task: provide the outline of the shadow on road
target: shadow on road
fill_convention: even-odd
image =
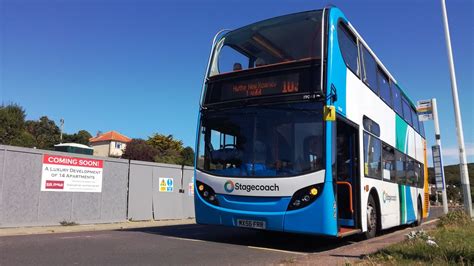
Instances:
[[[158,227],[127,229],[121,231],[141,232],[145,233],[171,237],[227,244],[257,247],[260,248],[275,249],[288,251],[309,253],[320,252],[336,248],[342,246],[350,244],[357,240],[356,236],[342,239],[317,236],[267,231],[262,231],[229,227],[201,225],[194,224],[192,225],[181,225]]]
[[[255,230],[231,227],[191,224],[192,225],[180,225],[156,227],[129,229],[124,229],[120,231],[140,232],[170,237],[227,244],[236,245],[249,246],[261,248],[274,249],[294,252],[315,253],[330,250],[357,242],[361,241],[360,235],[355,235],[344,238],[334,238],[319,236],[266,231]],[[403,225],[383,231],[383,236],[408,227],[407,225]],[[434,219],[440,215],[436,207],[434,214],[428,220]]]

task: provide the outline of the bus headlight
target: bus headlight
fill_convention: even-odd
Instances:
[[[199,181],[196,181],[196,183],[198,190],[199,195],[207,202],[214,205],[218,206],[219,205],[218,202],[216,195],[213,189],[209,186]]]
[[[323,184],[316,184],[304,188],[297,191],[293,195],[287,210],[294,210],[302,208],[309,205],[310,204],[321,194],[323,188]]]

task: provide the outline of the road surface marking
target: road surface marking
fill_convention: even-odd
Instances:
[[[207,241],[196,239],[185,238],[175,237],[168,236],[165,238],[180,240],[182,240],[196,242],[207,242]]]
[[[95,236],[86,235],[84,236],[71,236],[59,237],[59,239],[70,239],[85,238],[91,238]]]
[[[248,248],[255,249],[270,251],[277,252],[293,254],[298,255],[308,255],[308,253],[298,252],[285,250],[269,248],[261,247],[252,246],[248,246]]]

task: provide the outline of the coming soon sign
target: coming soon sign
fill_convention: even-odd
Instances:
[[[102,187],[103,165],[103,160],[99,160],[73,157],[65,156],[51,155],[43,154],[43,163],[41,183],[41,191],[72,192],[101,192]]]

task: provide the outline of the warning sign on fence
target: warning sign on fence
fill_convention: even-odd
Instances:
[[[51,155],[43,154],[43,162],[41,182],[41,191],[72,192],[101,192],[102,187],[103,165],[103,160],[99,160],[65,156]]]
[[[173,178],[159,178],[159,192],[173,192]]]

